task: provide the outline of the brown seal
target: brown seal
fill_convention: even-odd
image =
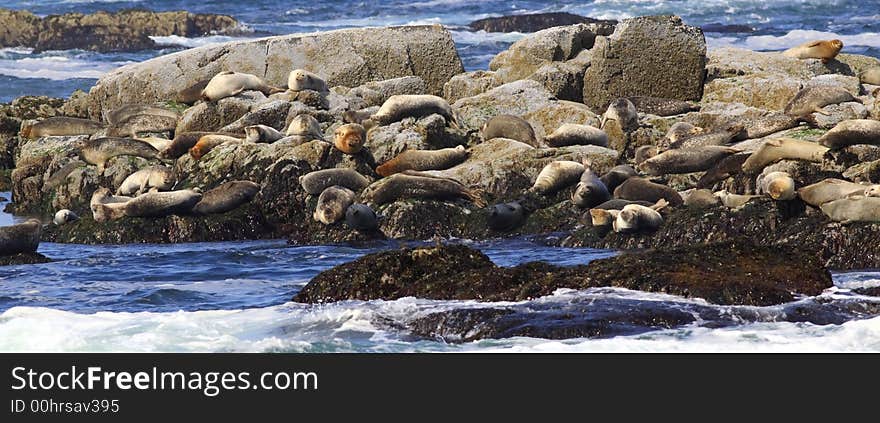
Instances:
[[[614,198],[636,201],[646,201],[651,203],[655,203],[661,199],[665,199],[669,204],[675,207],[679,206],[683,204],[683,200],[677,191],[665,185],[655,183],[643,178],[635,177],[631,177],[615,189],[613,193]]]
[[[481,135],[484,141],[496,138],[503,138],[512,139],[532,146],[538,148],[542,147],[538,141],[533,128],[528,121],[518,116],[503,114],[497,115],[488,120],[481,128]]]
[[[370,182],[368,179],[353,169],[345,168],[333,168],[314,171],[300,177],[299,181],[302,187],[308,194],[317,195],[327,188],[335,185],[344,187],[352,190],[358,192],[369,186]]]
[[[405,171],[380,180],[367,187],[361,195],[361,199],[364,203],[372,205],[379,205],[410,198],[447,199],[464,199],[472,202],[478,207],[485,207],[486,203],[482,200],[480,191],[470,189],[454,179],[438,177],[419,172]]]
[[[100,123],[85,119],[60,116],[55,116],[38,121],[34,123],[22,123],[20,133],[23,138],[32,139],[48,136],[63,136],[86,135],[92,135],[105,127]]]
[[[454,166],[462,162],[468,157],[468,153],[462,145],[457,147],[434,150],[406,150],[390,160],[384,163],[376,168],[376,173],[384,177],[407,170],[423,171],[436,170],[444,170]]]
[[[241,143],[245,141],[243,139],[227,135],[213,134],[201,136],[198,141],[189,151],[194,160],[200,160],[205,155],[217,146],[227,143]]]
[[[106,163],[109,159],[118,156],[134,156],[149,159],[158,157],[158,151],[148,143],[128,138],[122,138],[104,137],[85,141],[79,151],[79,156],[86,162],[97,166],[99,174],[103,174]]]
[[[332,186],[327,188],[320,194],[316,208],[313,214],[313,219],[326,225],[332,224],[344,218],[347,210],[354,202],[356,198],[356,194],[351,190],[347,188],[339,186]]]
[[[823,63],[827,63],[832,59],[836,57],[843,47],[842,41],[837,39],[832,40],[820,40],[807,42],[795,47],[785,50],[782,54],[786,56],[801,59],[806,59],[810,58],[821,59]]]
[[[250,181],[233,180],[222,184],[210,190],[203,195],[201,199],[192,209],[195,214],[219,214],[228,212],[236,209],[242,205],[250,202],[260,190],[260,185]]]
[[[352,123],[339,126],[334,132],[334,140],[333,144],[335,148],[344,153],[351,155],[359,153],[363,148],[366,138],[366,130],[362,125]]]

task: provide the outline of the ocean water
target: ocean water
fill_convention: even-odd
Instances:
[[[112,0],[64,0],[58,1],[6,0],[1,7],[29,10],[41,16],[71,12],[112,11],[129,8],[146,8],[154,10],[188,10],[193,12],[230,14],[255,30],[281,34],[299,33],[368,26],[431,24],[438,23],[450,28],[466,70],[486,69],[492,57],[524,34],[501,34],[469,31],[466,26],[469,22],[486,17],[517,14],[563,11],[599,18],[618,19],[651,14],[678,14],[691,25],[747,25],[755,31],[744,33],[706,33],[710,48],[730,45],[759,50],[780,50],[812,39],[833,37],[842,39],[846,46],[844,51],[880,57],[880,0],[664,0],[510,1],[488,0],[484,1],[448,0],[366,2],[358,0],[332,0],[316,2],[270,0],[253,2],[227,0],[191,1],[167,0],[118,1]],[[7,102],[23,94],[67,97],[75,89],[88,90],[100,75],[118,66],[174,51],[180,48],[120,54],[100,54],[78,51],[55,51],[36,54],[21,48],[0,49],[0,102]],[[179,37],[157,37],[156,42],[190,47],[229,40],[229,37],[214,36],[194,39]]]

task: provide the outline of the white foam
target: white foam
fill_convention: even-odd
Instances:
[[[110,62],[92,61],[59,55],[50,52],[49,55],[38,57],[27,57],[15,59],[5,58],[0,58],[0,74],[21,78],[44,78],[54,80],[63,80],[77,78],[99,78],[108,72],[118,67],[133,62]]]
[[[512,43],[524,38],[527,34],[516,32],[505,33],[495,32],[487,32],[483,30],[478,31],[456,30],[451,30],[451,34],[454,40],[459,43],[468,44],[496,43],[500,42],[505,43]]]
[[[170,36],[150,36],[151,39],[160,45],[174,45],[187,47],[191,48],[209,45],[215,45],[233,41],[250,39],[247,37],[238,37],[217,35],[192,38],[175,35]]]
[[[793,30],[782,36],[764,35],[749,36],[744,38],[725,36],[706,36],[707,46],[713,48],[733,46],[753,50],[782,50],[815,40],[840,39],[844,44],[844,50],[848,46],[880,47],[880,33],[873,32],[850,35],[840,35],[830,32],[810,30]]]

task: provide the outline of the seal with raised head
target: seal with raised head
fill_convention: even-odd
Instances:
[[[731,176],[738,174],[742,172],[743,163],[749,158],[752,153],[746,152],[744,153],[735,153],[724,158],[707,170],[697,183],[697,188],[708,188],[716,183],[724,180]]]
[[[193,213],[205,215],[208,214],[219,214],[228,212],[234,210],[243,205],[252,201],[260,190],[260,185],[250,181],[234,180],[222,184],[206,192],[201,199],[192,209]]]
[[[288,80],[288,89],[292,91],[298,91],[311,90],[326,94],[330,92],[329,91],[326,81],[316,74],[302,69],[295,69],[289,73]]]
[[[550,134],[544,137],[544,142],[551,147],[560,147],[574,145],[595,145],[604,147],[608,145],[608,137],[606,133],[598,128],[588,125],[565,123]]]
[[[584,170],[581,175],[580,180],[571,196],[572,203],[581,208],[590,208],[603,203],[611,199],[611,195],[608,189],[599,177],[591,170],[589,162],[584,162]]]
[[[513,230],[525,223],[527,216],[524,207],[517,201],[496,204],[490,207],[489,214],[487,221],[487,225],[490,229],[501,232]]]
[[[630,165],[617,165],[601,176],[601,182],[605,185],[609,192],[613,192],[618,186],[631,177],[639,175]]]
[[[533,185],[529,191],[544,194],[549,194],[563,189],[578,182],[584,170],[584,164],[572,161],[555,161],[546,165],[539,173]]]
[[[72,211],[68,209],[63,209],[56,212],[53,218],[53,223],[57,226],[61,226],[66,224],[72,222],[76,221],[80,219],[78,215]]]
[[[95,221],[114,220],[124,217],[162,217],[175,214],[188,214],[192,212],[193,208],[202,198],[202,194],[192,190],[179,190],[164,192],[149,192],[125,202],[108,202],[106,196],[96,201],[93,195],[92,207],[93,213],[97,209],[95,216]],[[98,215],[102,215],[102,220],[99,220]]]
[[[481,128],[481,135],[483,140],[486,141],[496,138],[503,138],[512,139],[532,146],[538,148],[541,146],[537,139],[533,128],[528,121],[517,116],[506,114],[497,115],[487,120]]]
[[[760,195],[744,195],[732,193],[724,190],[713,193],[721,201],[722,205],[729,208],[736,209],[741,207],[750,201],[756,199],[763,197]]]
[[[734,141],[741,140],[748,136],[744,125],[737,123],[730,123],[717,130],[709,131],[703,131],[702,133],[687,137],[681,138],[676,141],[669,144],[670,148],[675,149],[688,148],[713,145],[719,146],[728,144]]]
[[[827,63],[832,59],[836,57],[843,47],[843,42],[837,38],[832,40],[822,40],[810,41],[783,51],[783,55],[799,59],[808,59],[810,58],[821,59],[823,63]]]
[[[132,200],[132,197],[122,196],[113,196],[109,188],[103,187],[96,190],[93,194],[90,200],[90,208],[93,214],[93,219],[97,222],[102,222],[110,220],[111,216],[119,216],[124,215],[123,207],[128,201]]]
[[[661,199],[665,199],[669,204],[675,207],[679,206],[683,204],[683,200],[677,191],[665,185],[652,182],[644,178],[636,177],[631,177],[615,189],[612,196],[616,198],[637,201],[647,201],[653,204]]]
[[[351,190],[347,188],[339,186],[332,186],[327,188],[319,195],[317,205],[312,217],[317,221],[327,225],[332,224],[344,218],[348,209],[354,202],[356,198],[356,194]]]
[[[253,125],[245,127],[245,141],[252,143],[272,143],[285,137],[285,134],[267,125]]]
[[[35,253],[39,245],[42,229],[42,225],[40,221],[36,219],[30,219],[25,222],[8,226],[0,227],[0,256],[5,256],[23,253]]]
[[[610,103],[601,120],[601,127],[604,128],[605,124],[608,120],[613,120],[617,121],[619,125],[624,132],[631,132],[636,130],[639,126],[637,109],[633,103],[626,98],[618,98]]]
[[[447,124],[456,122],[452,109],[448,102],[444,99],[440,97],[432,95],[421,95],[400,94],[390,96],[370,119],[380,125],[387,125],[391,123],[396,122],[408,117],[419,118],[434,114],[438,114],[442,116],[446,119]]]
[[[769,165],[782,160],[798,160],[814,162],[822,162],[824,156],[830,149],[817,143],[808,141],[791,138],[775,138],[767,141],[744,161],[742,165],[743,172],[753,174],[759,172]]]
[[[870,197],[853,195],[852,196],[826,203],[820,206],[821,211],[832,220],[844,223],[857,222],[880,222],[880,197]]]
[[[816,113],[827,115],[828,113],[821,109],[826,106],[848,102],[862,102],[858,98],[854,97],[850,92],[842,88],[835,86],[824,86],[812,86],[801,89],[795,95],[785,106],[784,113],[789,116],[804,119],[808,119],[809,114]]]
[[[782,201],[791,200],[795,198],[796,194],[795,187],[795,183],[792,177],[786,172],[774,171],[760,174],[756,180],[757,194],[768,194],[772,199]]]
[[[235,144],[244,142],[244,140],[240,138],[228,135],[212,134],[201,136],[198,141],[189,151],[190,156],[195,160],[199,160],[216,147],[228,143]]]
[[[43,192],[49,192],[61,185],[74,170],[87,165],[82,160],[72,160],[50,175],[43,183]]]
[[[323,132],[321,131],[319,122],[313,115],[302,113],[294,117],[289,124],[286,130],[285,135],[289,137],[293,136],[297,138],[297,142],[307,142],[313,140],[324,140]]]
[[[23,122],[21,126],[20,134],[23,138],[32,139],[49,136],[60,136],[93,135],[105,127],[100,123],[85,119],[61,116],[54,116],[33,123]]]
[[[740,151],[733,148],[721,146],[710,146],[698,147],[668,150],[644,161],[638,166],[639,170],[649,175],[656,176],[670,174],[681,174],[699,172],[707,170],[726,157]]]
[[[692,102],[674,99],[643,96],[626,97],[635,107],[638,112],[660,116],[672,116],[700,110],[700,106]]]
[[[880,121],[871,119],[855,119],[840,122],[833,128],[820,137],[819,142],[821,145],[834,149],[838,149],[853,145],[861,144],[880,145]]]
[[[384,163],[376,168],[376,173],[384,177],[407,170],[425,171],[434,170],[444,170],[452,167],[462,162],[469,156],[464,146],[459,145],[453,148],[447,148],[435,150],[406,150],[390,160]]]
[[[806,203],[815,207],[819,207],[823,204],[853,195],[877,196],[872,194],[871,190],[878,186],[865,185],[835,178],[829,178],[801,188],[797,192],[799,197]]]
[[[362,125],[353,123],[351,124],[345,124],[340,126],[335,129],[334,134],[333,146],[338,150],[346,154],[353,155],[358,153],[363,149],[366,139],[366,130]]]
[[[308,194],[317,195],[324,191],[327,188],[335,185],[344,187],[359,192],[371,184],[368,179],[353,169],[345,168],[330,168],[311,172],[300,177],[299,181],[302,187]]]
[[[103,174],[106,163],[111,158],[119,156],[134,156],[149,159],[157,158],[159,152],[154,147],[147,143],[129,138],[120,138],[106,137],[84,141],[79,150],[79,155],[85,162],[97,166],[99,174]]]
[[[482,199],[479,191],[470,189],[454,179],[433,176],[419,172],[405,171],[377,181],[366,188],[361,195],[361,199],[365,204],[379,205],[410,198],[445,199],[464,199],[472,202],[478,207],[485,207],[485,203]]]
[[[119,187],[116,194],[126,196],[136,196],[149,191],[167,191],[173,188],[177,181],[176,175],[172,169],[168,167],[159,165],[160,166],[152,166],[141,169],[133,173],[126,178]]]
[[[371,207],[364,204],[355,203],[347,208],[345,218],[346,225],[355,230],[363,232],[372,232],[378,230],[378,217]]]
[[[658,211],[667,205],[667,201],[663,199],[659,199],[654,205],[648,207],[636,204],[631,204],[624,207],[617,215],[613,224],[614,231],[620,233],[628,233],[651,232],[655,231],[663,224],[663,219]]]
[[[228,97],[234,96],[246,90],[253,90],[260,91],[267,96],[271,94],[286,91],[279,88],[273,87],[255,75],[244,73],[228,71],[223,71],[214,76],[206,85],[201,94],[202,99],[208,101],[216,101]]]

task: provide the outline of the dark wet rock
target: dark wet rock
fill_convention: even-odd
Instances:
[[[552,13],[545,13],[518,15],[485,18],[471,22],[468,26],[472,29],[476,31],[482,30],[488,32],[535,32],[552,27],[579,24],[584,24],[597,23],[610,25],[614,25],[618,22],[614,20],[608,20],[596,19],[564,12],[556,12]]]
[[[517,301],[548,295],[560,288],[580,289],[609,286],[699,298],[718,304],[769,305],[793,301],[794,293],[816,295],[832,285],[830,274],[815,257],[784,248],[758,247],[746,242],[719,243],[631,253],[594,261],[585,266],[561,267],[539,262],[532,262],[509,268],[496,266],[481,252],[459,245],[386,251],[369,255],[320,273],[294,297],[295,301],[312,303],[356,299],[360,300],[391,299],[412,296],[419,298],[494,301]]]
[[[857,288],[852,291],[854,292],[861,295],[880,297],[880,286],[875,286],[877,287],[873,287]]]
[[[11,115],[21,120],[28,119],[39,119],[57,116],[62,114],[60,110],[64,106],[65,100],[58,98],[53,98],[45,96],[22,96],[13,100],[11,104]]]
[[[47,263],[53,261],[40,253],[33,252],[35,253],[22,253],[6,256],[0,256],[0,266],[34,264]]]

